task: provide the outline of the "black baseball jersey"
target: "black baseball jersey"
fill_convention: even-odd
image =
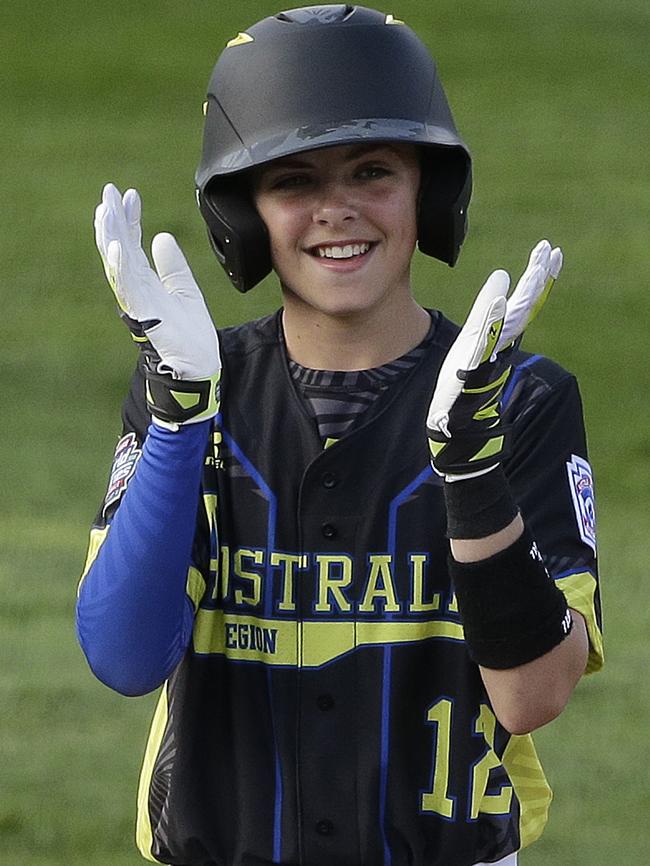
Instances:
[[[224,364],[222,414],[216,419],[204,470],[203,499],[187,586],[197,610],[191,647],[161,692],[141,776],[137,835],[140,851],[150,860],[180,866],[465,866],[498,859],[534,841],[544,828],[551,795],[529,736],[510,736],[495,718],[478,669],[469,659],[447,564],[446,518],[440,480],[430,467],[425,430],[426,413],[442,359],[458,331],[438,313],[425,357],[396,386],[390,388],[343,438],[325,448],[289,374],[279,314],[220,333]],[[556,582],[586,619],[591,642],[590,670],[601,665],[592,481],[586,451],[579,394],[573,377],[548,359],[519,353],[504,398],[506,420],[513,424],[513,451],[505,467],[514,496]],[[139,449],[147,424],[142,373],[138,370],[124,408],[125,436],[131,451]],[[118,504],[128,465],[109,490],[108,515]]]

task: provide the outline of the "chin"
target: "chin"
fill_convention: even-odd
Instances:
[[[286,304],[301,308],[305,311],[310,310],[314,312],[335,317],[344,317],[361,313],[372,310],[381,300],[378,296],[371,297],[365,296],[359,291],[359,286],[342,284],[335,286],[324,286],[317,291],[307,291],[297,290],[282,280],[281,286]]]
[[[378,299],[362,299],[355,297],[351,291],[348,297],[338,299],[334,298],[319,299],[315,301],[307,301],[308,305],[314,310],[334,318],[338,318],[342,319],[371,313],[378,305]]]

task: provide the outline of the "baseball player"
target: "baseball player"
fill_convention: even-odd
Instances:
[[[295,9],[264,19],[229,41],[214,70],[206,99],[204,147],[196,177],[197,197],[213,249],[237,290],[248,291],[273,269],[281,285],[282,309],[260,320],[216,331],[185,259],[171,234],[154,237],[151,263],[141,246],[141,204],[137,193],[106,186],[95,216],[96,243],[122,316],[140,350],[106,495],[93,530],[76,612],[79,639],[95,676],[127,696],[161,690],[141,773],[136,842],[146,860],[179,866],[466,866],[517,863],[517,852],[542,834],[551,796],[529,733],[559,715],[581,675],[602,665],[592,478],[575,378],[556,364],[519,348],[523,331],[542,306],[562,266],[562,253],[545,240],[536,245],[513,291],[504,270],[490,274],[462,328],[414,301],[408,276],[414,249],[453,266],[464,238],[471,190],[471,157],[456,129],[434,64],[417,35],[395,17],[362,7],[338,5]]]

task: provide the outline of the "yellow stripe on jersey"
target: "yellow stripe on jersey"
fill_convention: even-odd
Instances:
[[[540,836],[547,822],[550,804],[553,796],[543,771],[531,735],[511,736],[503,755],[502,763],[507,772],[520,805],[520,843],[522,848],[531,844]]]
[[[604,662],[604,655],[602,634],[597,622],[594,604],[594,597],[596,590],[596,580],[590,572],[581,572],[558,579],[555,584],[563,591],[569,607],[581,613],[586,622],[590,645],[589,654],[586,673],[592,673],[601,669]]]
[[[197,568],[190,566],[187,577],[186,586],[186,593],[192,602],[196,613],[197,610],[206,590],[206,582],[201,573]]]
[[[204,506],[210,529],[212,530],[216,527],[217,504],[217,498],[216,494],[209,494],[203,493],[203,500]]]
[[[140,776],[137,801],[136,842],[139,851],[146,860],[156,863],[163,862],[156,859],[151,852],[153,841],[153,835],[149,811],[149,794],[154,767],[162,741],[168,718],[167,684],[165,683],[160,694],[152,722]]]
[[[233,614],[225,614],[222,610],[199,608],[194,625],[193,642],[195,653],[222,655],[235,660],[262,662],[270,665],[318,667],[362,646],[412,643],[433,638],[444,638],[459,641],[464,639],[463,629],[460,624],[441,619],[411,622],[389,621],[343,621],[299,622]]]
[[[95,528],[90,531],[87,555],[85,563],[79,583],[77,593],[78,595],[85,578],[90,568],[94,562],[103,543],[108,533],[110,526],[107,526],[101,529]]]

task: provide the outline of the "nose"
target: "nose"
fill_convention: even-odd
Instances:
[[[344,184],[336,183],[328,183],[321,187],[314,203],[312,220],[316,224],[333,226],[354,220],[359,217],[358,207],[351,192]]]

